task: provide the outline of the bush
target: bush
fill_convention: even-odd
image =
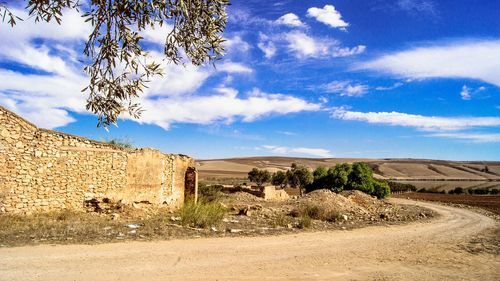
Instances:
[[[208,185],[203,183],[199,183],[198,189],[199,201],[203,203],[207,203],[215,201],[219,201],[223,196],[222,189],[223,191],[223,186],[221,185]]]
[[[389,185],[388,186],[387,182],[375,180],[372,181],[373,188],[374,192],[370,195],[373,195],[380,199],[386,198],[391,192]]]
[[[112,139],[109,139],[105,140],[105,142],[111,145],[121,148],[133,148],[133,143],[129,139],[125,139],[116,138]]]
[[[312,219],[310,217],[306,216],[303,216],[299,218],[298,225],[296,226],[301,229],[308,228],[310,227],[312,223]]]
[[[474,194],[479,195],[485,195],[489,194],[489,190],[487,189],[477,188],[479,189],[474,189],[473,192]]]
[[[284,214],[281,214],[281,213],[277,215],[272,222],[273,226],[276,227],[280,226],[281,227],[286,227],[291,221],[289,217]]]
[[[495,195],[499,194],[500,189],[499,191],[499,189],[491,189],[490,194]]]
[[[181,221],[182,225],[187,225],[195,227],[204,228],[219,225],[224,217],[227,210],[220,203],[216,202],[205,203],[201,202],[196,203],[192,202],[186,202],[182,207],[177,214],[181,217]]]
[[[389,181],[387,182],[390,188],[391,192],[402,192],[413,191],[417,191],[417,189],[414,185],[406,183],[397,182],[393,181]]]

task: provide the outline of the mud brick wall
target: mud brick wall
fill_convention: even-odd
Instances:
[[[80,137],[39,128],[0,106],[0,212],[27,213],[38,211],[58,210],[67,208],[84,210],[85,200],[108,198],[112,200],[122,200],[130,202],[148,202],[154,204],[165,204],[177,209],[184,201],[184,197],[197,192],[197,183],[189,183],[188,194],[185,194],[186,178],[190,179],[189,172],[195,167],[194,160],[187,156],[172,154],[165,154],[153,149],[125,149]]]

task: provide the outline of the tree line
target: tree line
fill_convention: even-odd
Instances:
[[[286,171],[279,171],[272,173],[264,169],[253,168],[248,174],[248,179],[259,186],[269,182],[275,186],[283,188],[288,186],[294,188],[299,188],[301,196],[304,192],[309,192],[320,189],[327,189],[337,193],[346,190],[359,190],[368,194],[375,196],[380,199],[387,197],[390,193],[390,189],[387,182],[378,180],[374,178],[372,169],[365,163],[361,162],[351,164],[343,163],[327,168],[322,166],[318,167],[312,172],[306,166],[295,163],[292,164],[290,169]]]

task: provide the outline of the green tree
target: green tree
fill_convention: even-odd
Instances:
[[[271,179],[271,173],[268,171],[263,169],[261,170],[257,168],[253,168],[248,174],[248,180],[257,184],[257,186],[261,187],[264,183],[269,182]]]
[[[138,119],[142,111],[139,104],[134,102],[143,91],[152,77],[163,74],[158,63],[147,59],[148,53],[143,50],[141,33],[148,28],[157,28],[163,25],[171,26],[171,30],[165,37],[164,54],[168,62],[178,64],[184,62],[183,58],[184,54],[193,65],[200,65],[206,62],[213,62],[221,57],[224,51],[222,45],[223,39],[222,35],[227,21],[226,8],[229,4],[229,0],[98,0],[81,1],[77,0],[26,0],[29,17],[34,17],[36,22],[41,21],[62,23],[62,13],[69,9],[78,10],[93,29],[84,48],[84,54],[91,60],[84,69],[90,78],[89,85],[81,91],[89,91],[86,108],[98,116],[98,126],[116,123],[120,114],[126,112]],[[22,19],[15,15],[4,1],[0,1],[0,16],[12,26]]]
[[[373,191],[371,195],[373,195],[377,197],[378,199],[382,199],[390,195],[390,188],[387,182],[383,181],[380,181],[373,179],[372,180]]]
[[[318,166],[313,172],[314,181],[320,180],[322,178],[326,176],[327,176],[328,170],[328,169],[322,166]]]
[[[351,165],[347,163],[342,163],[344,164],[338,164],[328,170],[328,183],[330,187],[331,190],[335,192],[340,192],[344,189],[345,189],[348,182],[349,176],[350,172],[351,174],[352,169]]]
[[[286,185],[287,184],[286,173],[282,171],[276,171],[272,176],[271,182],[274,186],[284,188]]]
[[[371,194],[374,192],[373,181],[373,172],[371,168],[365,163],[361,162],[357,162],[352,165],[352,170],[349,174],[346,189],[355,190],[359,190],[369,194]]]
[[[306,166],[300,165],[293,163],[290,169],[286,172],[287,180],[288,184],[292,187],[295,188],[299,188],[300,193],[301,197],[303,195],[303,191],[305,187],[313,182],[314,178],[312,174]]]

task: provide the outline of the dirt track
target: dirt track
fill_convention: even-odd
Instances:
[[[302,280],[306,279],[345,280],[500,280],[500,256],[486,253],[470,254],[457,245],[467,244],[473,236],[486,229],[498,227],[498,222],[474,212],[430,203],[418,202],[417,204],[430,208],[440,213],[440,217],[428,223],[417,223],[403,226],[375,227],[346,231],[303,233],[292,235],[246,238],[223,238],[153,242],[141,242],[94,245],[43,246],[0,249],[0,280],[187,280],[191,279],[216,280],[255,279],[265,280],[286,279]],[[402,203],[415,203],[398,199]]]

